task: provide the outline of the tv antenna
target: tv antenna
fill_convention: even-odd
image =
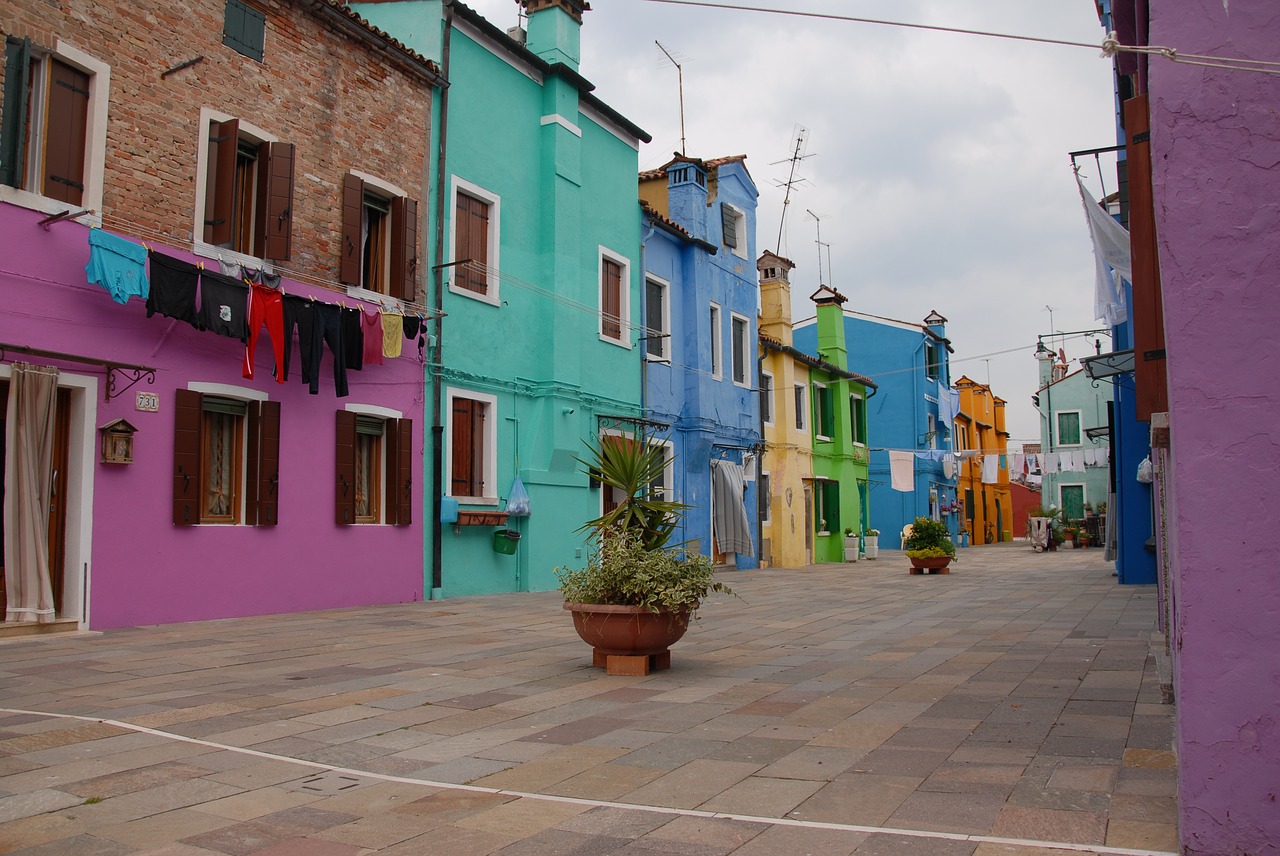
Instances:
[[[793,131],[795,142],[791,156],[786,160],[775,162],[772,165],[790,162],[790,169],[787,181],[783,182],[775,182],[775,186],[786,188],[779,228],[779,233],[776,252],[781,255],[781,245],[790,196],[793,188],[806,180],[796,176],[796,168],[798,163],[813,156],[807,153],[807,140],[809,132],[807,128],[797,124]]]
[[[666,47],[655,39],[655,44],[666,57],[669,62],[677,69],[679,90],[679,101],[681,132],[681,142],[680,151],[681,155],[686,155],[685,119],[684,115],[683,92],[682,66]]]
[[[827,253],[828,271],[830,272],[831,265],[830,254],[830,244],[821,241],[820,226],[820,217],[809,209],[805,209],[808,217],[815,221],[817,234],[816,243],[818,247],[818,272],[819,286],[831,284],[823,282],[822,267],[822,251],[823,247],[827,247]]]

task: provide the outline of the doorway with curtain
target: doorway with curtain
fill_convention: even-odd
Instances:
[[[70,434],[71,390],[58,387],[58,370],[17,364],[10,380],[0,380],[0,481],[4,510],[0,517],[0,606],[7,622],[49,623],[61,616],[64,606]]]

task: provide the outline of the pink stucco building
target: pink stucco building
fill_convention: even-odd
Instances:
[[[202,0],[178,8],[158,0],[129,3],[15,1],[6,5],[6,56],[0,129],[0,395],[6,399],[4,552],[8,620],[45,623],[53,618],[91,629],[420,600],[423,596],[422,509],[424,358],[404,327],[419,328],[427,311],[416,211],[428,201],[430,94],[439,77],[435,66],[332,2],[271,4],[268,13],[238,1]],[[126,287],[147,270],[153,297],[164,278],[171,303],[151,315],[141,295],[113,294],[89,275],[99,267],[105,282]],[[253,347],[254,377],[246,377],[242,320],[264,327],[246,301],[250,293],[269,319]],[[301,381],[313,345],[301,317],[325,326],[312,385]],[[286,345],[292,360],[287,382],[277,382],[273,340]],[[358,371],[349,328],[335,332],[341,322],[364,327]],[[203,321],[189,318],[197,281]],[[120,253],[90,247],[115,240]],[[104,447],[107,430],[125,430]],[[263,288],[244,282],[257,271]]]
[[[1280,76],[1253,70],[1205,67],[1153,56],[1146,65],[1150,123],[1150,158],[1168,379],[1167,433],[1162,413],[1152,414],[1163,569],[1168,579],[1169,637],[1177,711],[1180,831],[1185,854],[1280,854],[1280,581],[1274,556],[1280,468],[1280,386],[1275,379],[1280,363],[1275,338],[1280,298]],[[1280,13],[1270,0],[1154,0],[1138,3],[1138,39],[1149,19],[1147,43],[1221,58],[1280,61]]]

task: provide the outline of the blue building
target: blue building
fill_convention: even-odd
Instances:
[[[920,515],[945,520],[955,535],[965,515],[956,493],[956,465],[950,453],[954,448],[951,423],[955,415],[944,402],[950,391],[949,357],[953,350],[945,331],[946,318],[932,311],[921,325],[847,310],[843,311],[848,364],[875,381],[879,392],[867,402],[868,418],[876,427],[869,469],[869,525],[881,532],[882,546],[891,549],[901,547],[900,530]],[[913,459],[914,490],[907,492],[893,490],[890,469],[890,451],[920,452]],[[796,348],[824,359],[818,348],[816,317],[797,323],[794,335]]]
[[[673,540],[692,543],[718,563],[744,568],[757,567],[760,541],[755,479],[762,446],[757,377],[757,294],[755,252],[757,190],[740,155],[705,161],[678,156],[665,166],[640,174],[640,195],[644,218],[643,241],[644,275],[642,350],[646,415],[654,427],[650,441],[665,444],[671,462],[663,486],[671,498],[691,506]]]

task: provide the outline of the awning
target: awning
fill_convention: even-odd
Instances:
[[[1088,376],[1092,379],[1097,380],[1134,371],[1135,362],[1133,348],[1104,354],[1080,358],[1080,362]]]

